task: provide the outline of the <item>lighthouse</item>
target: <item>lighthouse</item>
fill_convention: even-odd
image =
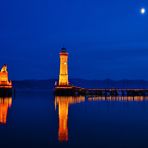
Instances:
[[[59,74],[59,78],[58,82],[55,82],[55,87],[54,94],[57,96],[67,96],[82,95],[86,93],[86,89],[79,87],[72,85],[74,84],[69,83],[68,74],[68,53],[66,49],[67,48],[62,48],[59,54],[60,58],[60,65]]]
[[[68,53],[66,49],[67,48],[62,48],[59,54],[60,56],[60,65],[59,80],[59,86],[68,86],[69,85],[68,74]]]

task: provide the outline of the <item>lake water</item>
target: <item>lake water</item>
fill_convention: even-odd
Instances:
[[[108,98],[100,97],[56,97],[52,94],[52,90],[27,90],[25,91],[16,91],[15,98],[10,98],[0,99],[0,148],[36,148],[65,147],[89,147],[112,148],[148,148],[148,102],[146,97],[106,97]]]

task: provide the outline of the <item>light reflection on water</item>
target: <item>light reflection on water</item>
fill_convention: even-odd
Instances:
[[[8,109],[12,106],[12,97],[7,97],[3,98],[0,98],[0,124],[6,124],[7,120]]]
[[[58,105],[58,114],[59,122],[58,137],[59,141],[68,141],[68,115],[69,107],[73,104],[80,103],[85,101],[85,97],[83,96],[78,97],[68,96],[56,96],[55,99],[55,106]]]
[[[88,101],[144,101],[148,100],[148,96],[105,96],[107,97],[103,96],[96,96],[94,97],[88,97]]]
[[[58,107],[58,121],[59,119],[58,128],[58,139],[60,142],[64,141],[68,141],[68,117],[69,107],[74,104],[81,103],[87,101],[89,102],[94,101],[144,101],[148,100],[148,97],[144,96],[105,96],[93,96],[89,97],[81,96],[73,97],[75,96],[56,96],[55,99],[55,109],[57,105]]]
[[[141,134],[148,130],[147,126],[148,124],[148,116],[147,118],[148,110],[148,96],[109,96],[105,97],[101,96],[76,96],[78,97],[70,96],[55,96],[44,93],[29,92],[29,94],[25,93],[25,94],[19,93],[14,100],[12,98],[0,98],[0,138],[2,143],[6,144],[6,141],[11,141],[11,143],[8,147],[20,147],[20,143],[22,144],[24,141],[24,148],[28,145],[31,147],[56,147],[58,144],[59,148],[63,143],[70,144],[69,147],[75,146],[79,146],[83,143],[87,144],[91,143],[93,146],[93,143],[98,145],[98,146],[107,148],[109,146],[104,142],[111,140],[110,146],[115,147],[119,147],[122,143],[124,139],[125,144],[130,141],[129,147],[136,146],[135,140],[137,137],[133,132],[136,128],[137,133]],[[121,129],[128,125],[127,129],[129,136],[124,133],[125,129]],[[145,136],[139,140],[139,143],[146,142]],[[4,127],[6,128],[1,128],[4,125],[8,125]],[[115,143],[114,138],[118,139]],[[14,104],[12,106],[12,99]],[[3,148],[8,148],[6,146]]]

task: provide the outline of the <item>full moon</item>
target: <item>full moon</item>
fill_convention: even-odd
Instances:
[[[141,14],[145,14],[146,10],[145,8],[141,8],[140,11]]]

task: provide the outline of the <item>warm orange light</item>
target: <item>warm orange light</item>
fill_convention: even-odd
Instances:
[[[105,96],[107,97],[103,96],[99,96],[95,97],[92,97],[88,98],[88,101],[106,101],[104,100],[109,101],[142,101],[147,100],[147,97],[145,96]]]
[[[68,76],[68,54],[65,48],[62,48],[61,52],[60,53],[60,67],[59,82],[60,87],[61,86],[65,86],[69,85]]]
[[[83,96],[74,97],[72,96],[56,96],[55,99],[55,109],[57,105],[58,107],[58,113],[59,121],[58,136],[58,140],[61,141],[59,142],[68,141],[68,114],[70,105],[78,103],[85,102],[85,97]],[[106,101],[104,100],[109,101],[141,101],[148,100],[148,97],[146,96],[96,96],[94,97],[90,97],[89,96],[88,101]]]
[[[8,80],[8,76],[7,65],[3,65],[3,66],[0,72],[0,88],[12,88],[12,82]]]
[[[60,101],[59,106],[59,134],[58,132],[59,137],[59,141],[67,141],[68,139],[68,106],[69,108],[68,103],[67,101]]]
[[[58,138],[60,142],[64,141],[68,141],[68,113],[69,105],[72,104],[83,102],[85,101],[85,97],[84,96],[82,97],[78,97],[66,96],[68,97],[60,96],[56,96],[55,101],[55,105],[58,105],[58,109],[59,121]]]
[[[2,124],[6,124],[7,120],[8,108],[10,108],[12,104],[12,98],[11,97],[9,98],[0,98],[0,123]]]

